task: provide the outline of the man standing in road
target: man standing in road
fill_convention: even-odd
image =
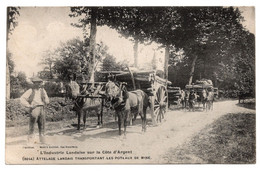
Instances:
[[[195,111],[194,107],[196,99],[197,99],[197,95],[195,94],[194,90],[191,90],[190,94],[189,95],[189,110],[192,110],[194,112]]]
[[[33,79],[32,77],[33,87],[25,92],[20,98],[20,100],[21,104],[28,108],[30,117],[29,122],[29,127],[28,142],[32,142],[34,137],[34,128],[36,123],[38,124],[39,134],[39,140],[41,143],[45,143],[45,136],[44,138],[45,130],[45,126],[46,118],[44,110],[45,105],[49,104],[49,99],[46,92],[43,87],[42,89],[41,87],[42,81],[39,77],[34,77]]]

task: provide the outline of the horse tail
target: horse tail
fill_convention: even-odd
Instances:
[[[148,95],[144,92],[142,90],[142,92],[143,96],[142,94],[143,98],[143,104],[147,109],[147,107],[151,107],[151,102]]]

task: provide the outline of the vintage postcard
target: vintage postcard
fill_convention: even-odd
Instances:
[[[7,10],[6,70],[5,163],[10,164],[205,164],[256,164],[255,53],[255,7],[225,6],[182,7],[176,6],[130,7],[118,6],[114,7],[86,6],[49,7],[9,6]]]

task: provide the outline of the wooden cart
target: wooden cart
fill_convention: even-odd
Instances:
[[[170,108],[170,104],[174,105],[178,105],[176,106],[179,107],[181,99],[181,89],[180,87],[176,87],[168,86],[168,92],[169,100],[168,105]]]
[[[171,85],[171,82],[158,76],[155,71],[142,71],[124,72],[120,72],[114,71],[116,72],[111,72],[108,74],[114,74],[116,81],[122,82],[126,82],[127,84],[126,86],[129,91],[134,91],[132,90],[140,89],[144,91],[149,96],[151,104],[151,114],[152,120],[155,125],[160,122],[161,122],[164,117],[164,115],[168,109],[168,96],[167,85]]]

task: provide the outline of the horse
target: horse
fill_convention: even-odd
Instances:
[[[180,102],[182,106],[182,109],[184,109],[185,105],[185,91],[181,90],[180,95],[181,95],[180,98]]]
[[[204,89],[203,89],[200,96],[200,101],[203,105],[203,110],[205,110],[206,109],[206,105],[208,96],[208,92]]]
[[[208,93],[207,100],[206,110],[213,110],[213,105],[214,97],[214,93],[215,92],[211,91]]]
[[[189,105],[189,91],[185,90],[182,96],[185,96],[183,98],[182,105],[185,110],[186,112],[186,110]]]
[[[84,96],[88,94],[82,95],[81,96],[79,89],[73,89],[70,83],[65,86],[66,88],[66,95],[65,99],[72,99],[72,100],[74,104],[73,110],[75,110],[78,119],[77,130],[80,130],[80,121],[82,113],[83,115],[83,129],[87,128],[86,127],[86,123],[87,113],[89,113],[91,111],[95,111],[96,115],[97,113],[98,120],[98,124],[96,125],[101,126],[103,123],[103,113],[102,109],[103,103],[102,99],[98,98],[85,98]],[[94,96],[98,94],[99,89],[95,89],[97,90],[90,90],[89,95],[93,95]],[[99,109],[101,109],[100,113],[99,114]]]
[[[192,90],[189,95],[189,112],[191,109],[194,113],[195,109],[195,105],[197,98],[197,96],[193,90]]]
[[[133,112],[134,114],[134,121],[139,113],[140,117],[141,115],[142,123],[142,131],[145,132],[146,130],[146,110],[149,105],[150,107],[150,104],[149,99],[147,94],[141,90],[137,90],[128,92],[124,83],[116,83],[112,81],[108,81],[108,82],[105,87],[105,93],[107,97],[110,101],[115,111],[118,118],[118,121],[119,135],[121,135],[121,125],[123,120],[124,130],[124,135],[126,135],[126,131],[127,123],[132,117],[131,117]]]

